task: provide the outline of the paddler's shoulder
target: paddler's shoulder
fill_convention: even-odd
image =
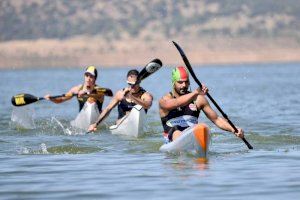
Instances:
[[[170,93],[172,92],[169,92],[165,94],[161,99],[170,99],[174,98],[172,94]]]
[[[73,86],[70,90],[69,92],[76,93],[78,93],[80,89],[81,90],[83,87],[83,85],[82,84],[78,84],[80,85]]]
[[[173,99],[173,97],[170,93],[166,93],[163,97],[160,98],[159,103],[160,104],[162,104],[171,99]]]

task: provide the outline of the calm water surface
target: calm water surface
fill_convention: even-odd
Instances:
[[[81,82],[83,69],[47,69],[1,70],[0,90],[0,199],[173,199],[299,199],[300,193],[300,64],[272,64],[200,67],[195,69],[196,73],[200,80],[210,88],[210,93],[235,124],[243,128],[248,141],[254,146],[254,150],[248,150],[241,140],[228,133],[219,130],[201,114],[200,120],[205,122],[211,127],[212,137],[210,160],[206,163],[199,163],[190,154],[172,155],[158,152],[163,141],[161,135],[162,129],[158,115],[158,99],[171,89],[170,68],[164,68],[143,82],[142,86],[154,94],[154,103],[148,114],[145,137],[136,139],[112,135],[107,131],[107,126],[112,124],[118,115],[115,109],[96,134],[85,135],[81,132],[66,133],[70,121],[76,116],[78,109],[75,99],[59,105],[43,101],[20,108],[13,108],[10,102],[10,97],[18,93],[28,93],[38,96],[42,96],[47,93],[56,94],[63,94],[71,87]],[[129,68],[122,69],[100,69],[98,85],[111,88],[114,92],[125,86],[125,74]],[[22,119],[21,123],[13,122],[15,117]],[[107,98],[104,105],[111,99]],[[196,84],[192,82],[192,89]]]

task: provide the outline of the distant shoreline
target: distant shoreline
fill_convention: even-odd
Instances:
[[[171,42],[167,40],[161,39],[150,41],[141,41],[137,39],[129,39],[125,41],[116,41],[109,43],[98,38],[74,38],[66,40],[54,40],[46,39],[30,41],[13,41],[0,43],[0,69],[11,69],[39,67],[39,68],[50,67],[80,67],[90,65],[95,65],[101,67],[115,67],[138,66],[143,66],[155,57],[160,58],[165,65],[176,65],[183,64],[181,57]],[[193,65],[228,64],[235,64],[285,62],[300,62],[300,44],[287,40],[252,40],[248,38],[236,39],[232,40],[205,38],[201,40],[187,40],[183,38],[178,38],[178,42],[184,50],[188,58]]]

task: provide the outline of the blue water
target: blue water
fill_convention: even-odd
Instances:
[[[147,116],[146,136],[138,139],[111,135],[106,126],[113,124],[117,116],[115,109],[96,134],[73,133],[69,135],[65,131],[78,112],[76,99],[60,104],[54,104],[46,101],[42,101],[20,108],[13,108],[10,102],[10,97],[18,93],[29,93],[40,97],[49,92],[54,95],[64,93],[83,80],[83,69],[43,69],[1,70],[0,89],[0,199],[173,199],[299,199],[300,192],[300,64],[290,63],[286,64],[257,64],[226,66],[203,66],[194,69],[198,78],[209,87],[211,95],[236,125],[243,128],[247,139],[255,149],[250,151],[241,140],[217,128],[201,114],[200,120],[211,126],[212,140],[208,163],[200,163],[192,156],[187,154],[173,155],[158,152],[163,142],[161,135],[162,129],[158,113],[158,99],[169,91],[171,86],[170,77],[171,68],[165,67],[145,80],[141,85],[154,95],[154,103]],[[126,86],[125,77],[128,68],[120,69],[99,69],[99,79],[97,83],[101,86],[111,88],[114,92]],[[11,121],[12,112],[25,120],[22,126]],[[110,98],[106,98],[104,105],[108,104]],[[192,81],[192,88],[197,87]]]

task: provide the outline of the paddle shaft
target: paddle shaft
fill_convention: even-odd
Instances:
[[[199,86],[202,90],[202,85],[198,78],[196,76],[188,60],[180,46],[175,42],[173,40],[173,43],[179,52],[181,56],[182,57],[184,62],[190,73],[195,81]],[[230,125],[234,130],[237,134],[238,131],[234,124],[231,121],[226,114],[220,107],[208,92],[207,94],[207,96],[222,115],[228,122]],[[249,149],[253,149],[253,148],[249,142],[243,137],[242,139]]]
[[[96,94],[97,92],[102,93],[107,96],[113,96],[113,94],[111,90],[112,89],[104,88],[97,88],[96,90]],[[71,97],[79,95],[75,93],[71,95],[67,94],[58,95],[54,96],[51,96],[48,98],[53,99],[61,97],[67,97],[65,96]],[[95,93],[90,94],[88,93],[84,93],[84,95],[90,96],[88,95],[92,95]],[[42,97],[37,98],[40,100],[44,100],[46,98]]]
[[[70,95],[69,94],[65,94],[53,96],[48,97],[51,99],[54,99],[62,97],[71,97],[79,95],[75,93]],[[45,100],[45,98],[43,97],[39,97],[37,98],[38,102],[40,100]],[[90,95],[86,93],[83,95],[85,95],[89,96]]]
[[[96,91],[104,94],[105,95],[109,96],[113,96],[113,94],[111,90],[107,88],[98,88],[100,89],[96,89]],[[71,97],[79,95],[75,93],[70,95],[69,94],[65,94],[53,96],[48,97],[51,99],[53,99],[63,97]],[[39,97],[38,100],[45,100],[45,98],[43,97]],[[83,95],[87,95],[90,96],[88,95],[90,94],[86,93]]]
[[[53,99],[62,97],[71,96],[71,95],[62,94],[62,95],[51,96],[48,98]],[[38,100],[45,100],[45,98],[43,97],[38,97]],[[72,93],[72,97],[76,95],[78,94],[73,94]]]

